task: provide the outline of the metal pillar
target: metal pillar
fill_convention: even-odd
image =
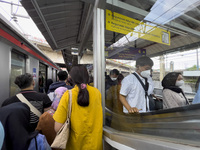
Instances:
[[[93,51],[94,73],[94,87],[98,88],[101,93],[102,97],[102,102],[104,121],[105,119],[105,81],[105,56],[104,47],[105,43],[104,26],[104,10],[97,7],[97,5],[94,6],[93,26]],[[105,124],[105,121],[104,122]]]
[[[81,56],[78,55],[78,64],[80,64]]]
[[[165,75],[165,59],[163,55],[161,56],[160,57],[160,80],[161,82],[164,77]]]
[[[196,50],[197,62],[197,71],[199,71],[199,63],[198,52],[199,46]]]

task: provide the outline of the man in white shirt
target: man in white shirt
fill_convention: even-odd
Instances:
[[[122,80],[122,83],[120,91],[120,100],[122,103],[124,107],[123,108],[123,112],[126,113],[133,113],[144,112],[149,111],[149,101],[148,97],[145,96],[145,91],[139,80],[137,79],[136,75],[139,77],[144,84],[145,86],[145,79],[146,79],[149,85],[148,88],[148,95],[150,95],[153,91],[154,87],[152,79],[150,75],[150,70],[151,70],[153,65],[153,61],[148,57],[146,56],[142,56],[136,60],[136,70],[135,74],[137,75],[131,74],[129,75]]]

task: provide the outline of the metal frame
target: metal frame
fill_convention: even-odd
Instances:
[[[94,85],[97,89],[98,88],[102,95],[102,99],[103,115],[104,121],[105,117],[105,79],[104,75],[105,69],[105,54],[104,50],[105,40],[104,30],[105,32],[104,23],[104,10],[99,8],[98,9],[99,1],[97,0],[95,3],[94,9],[93,22],[93,49],[94,71]],[[104,122],[105,124],[105,121]]]
[[[47,23],[41,11],[41,9],[38,5],[36,0],[31,0],[32,3],[38,15],[43,23],[44,26],[50,37],[54,44],[57,50],[58,46],[52,34],[50,29],[49,28]]]

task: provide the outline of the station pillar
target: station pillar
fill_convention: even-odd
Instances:
[[[104,31],[105,33],[104,20],[104,9],[99,8],[98,6],[98,2],[96,0],[96,4],[94,5],[93,26],[93,55],[94,81],[94,87],[98,88],[101,93],[102,97],[102,102],[104,121],[105,119],[105,80],[105,38]],[[105,125],[105,120],[104,123]]]
[[[160,57],[160,81],[162,81],[165,75],[165,59],[163,55],[161,56]]]

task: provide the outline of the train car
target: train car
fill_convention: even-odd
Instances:
[[[3,101],[7,98],[16,94],[19,90],[17,86],[14,83],[16,76],[26,73],[31,73],[36,83],[35,88],[34,90],[38,91],[43,89],[45,85],[45,83],[47,79],[51,79],[56,82],[56,75],[57,71],[61,68],[54,63],[46,56],[33,44],[27,39],[8,21],[0,14],[0,65],[1,63],[0,68],[1,72],[0,79],[1,86],[0,95],[1,96],[0,105],[1,105]],[[39,84],[39,80],[41,81]]]

